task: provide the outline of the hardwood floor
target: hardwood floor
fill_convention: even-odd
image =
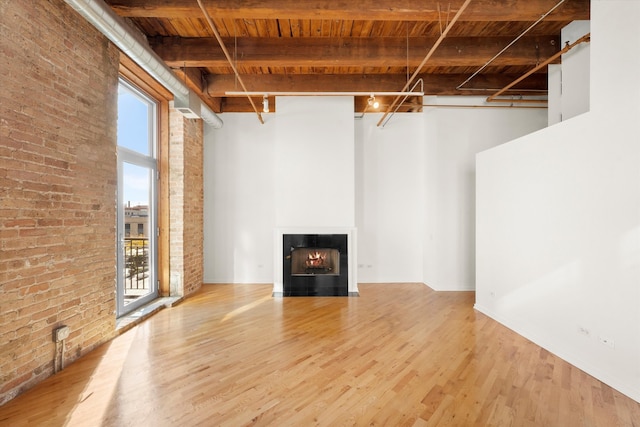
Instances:
[[[436,292],[420,284],[361,284],[360,297],[272,298],[269,285],[206,285],[203,290],[176,307],[164,310],[64,369],[35,388],[0,407],[0,425],[93,426],[227,426],[256,425],[299,426],[375,425],[407,426],[640,426],[640,405],[474,310],[474,293]]]

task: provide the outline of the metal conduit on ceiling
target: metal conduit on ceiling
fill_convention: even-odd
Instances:
[[[128,56],[160,83],[173,93],[176,100],[183,104],[189,105],[190,99],[190,89],[182,82],[176,76],[157,55],[148,46],[143,36],[135,33],[123,22],[121,18],[117,15],[101,0],[66,0],[64,1],[81,15],[119,48],[124,53]],[[195,110],[200,110],[199,117],[206,123],[214,128],[221,128],[224,121],[199,99],[200,103]]]

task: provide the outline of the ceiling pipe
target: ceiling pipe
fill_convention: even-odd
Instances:
[[[429,51],[418,67],[411,76],[401,91],[402,92],[406,91],[411,85],[427,62],[445,38],[450,30],[471,2],[471,0],[466,0],[446,27],[438,39]],[[377,124],[378,128],[384,122],[386,118],[391,112],[400,99],[399,95],[392,103]]]
[[[214,34],[227,60],[243,90],[247,93],[247,88],[242,80],[238,71],[233,61],[229,52],[224,43],[211,18],[209,14],[204,6],[200,0],[196,0],[210,28]],[[264,120],[260,112],[251,97],[247,96],[248,99],[258,117],[259,121],[264,125]]]
[[[470,81],[480,73],[514,44],[527,33],[541,22],[567,0],[560,0],[557,4],[544,14],[536,21],[527,28],[499,52],[495,55],[483,65],[475,72],[462,83],[456,87],[456,90],[474,90],[462,87]]]
[[[395,114],[406,100],[408,96],[405,96],[401,102],[398,102],[396,107],[393,112],[388,116],[387,120],[382,123],[382,127],[384,128],[384,127]],[[423,94],[424,93],[423,80],[422,78],[421,78],[412,86],[411,90],[412,92],[419,83]],[[398,99],[400,98],[396,98],[396,102]]]
[[[238,91],[229,91],[225,92],[226,96],[300,96],[363,96],[370,97],[371,95],[380,96],[423,96],[425,92],[379,92],[375,91],[361,92],[343,92],[329,91],[321,92],[323,91],[311,92],[290,92],[278,91],[274,92],[270,91],[254,91],[250,92]]]
[[[112,9],[101,0],[66,0],[64,1],[81,15],[119,48],[124,53],[128,56],[155,79],[173,93],[174,97],[189,106],[190,98],[190,89],[181,81],[175,75],[156,53],[151,50],[143,36],[134,32]],[[224,122],[203,102],[199,100],[201,104],[199,117],[213,128],[221,128]]]
[[[497,99],[497,97],[501,95],[508,90],[526,78],[540,69],[546,66],[576,46],[584,42],[590,42],[590,32],[577,40],[573,44],[568,44],[561,50],[531,70],[502,89],[490,96],[485,100],[488,102],[510,102],[509,100]],[[528,102],[534,102],[537,100],[531,100]]]
[[[453,104],[422,104],[422,107],[437,108],[448,108],[471,109],[480,109],[484,108],[501,109],[546,109],[549,107],[542,105],[483,105],[475,105]]]

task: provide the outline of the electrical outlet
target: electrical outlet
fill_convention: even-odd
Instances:
[[[608,346],[612,348],[615,348],[615,344],[613,340],[611,338],[603,336],[599,336],[599,339],[601,343]]]
[[[54,342],[58,342],[62,341],[68,337],[70,333],[69,327],[65,325],[66,326],[61,326],[53,330],[53,340]]]

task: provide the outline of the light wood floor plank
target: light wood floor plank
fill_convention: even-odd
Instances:
[[[69,366],[31,390],[0,407],[0,426],[44,425],[49,426],[339,426],[564,426],[640,426],[640,405],[473,309],[474,294],[469,292],[435,292],[420,284],[361,284],[361,297],[272,298],[269,285],[205,285],[201,292],[177,306],[161,312]]]

